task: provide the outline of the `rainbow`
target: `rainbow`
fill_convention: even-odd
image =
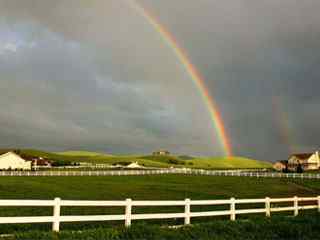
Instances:
[[[149,12],[142,6],[134,0],[127,0],[130,6],[134,9],[157,31],[164,41],[173,51],[175,55],[183,66],[196,86],[198,88],[202,98],[206,105],[213,123],[215,131],[220,143],[223,150],[226,155],[231,156],[232,154],[232,150],[231,145],[226,132],[222,119],[221,114],[219,113],[217,105],[206,88],[204,81],[200,73],[191,62],[188,57],[187,53],[181,48],[173,36],[158,20],[158,19]]]
[[[293,122],[289,121],[290,118],[288,112],[285,108],[281,103],[282,101],[281,97],[277,96],[272,96],[271,101],[272,99],[272,104],[273,116],[275,116],[276,123],[278,126],[281,139],[282,143],[287,146],[289,154],[291,154],[295,153],[296,145],[296,144],[293,140],[295,139],[294,134],[292,123]]]

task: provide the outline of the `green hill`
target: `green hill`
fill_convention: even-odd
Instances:
[[[225,169],[268,168],[272,167],[271,163],[240,157],[213,157],[209,158],[195,157],[191,159],[177,156],[157,156],[149,155],[151,156],[128,155],[124,156],[118,155],[111,155],[93,152],[77,151],[71,151],[55,153],[42,151],[31,149],[19,149],[19,154],[24,156],[41,157],[54,161],[82,162],[112,164],[138,162],[138,164],[149,167],[157,167],[161,168],[176,167],[181,167],[209,169]],[[0,154],[10,151],[16,150],[18,149],[0,149]]]
[[[99,156],[104,155],[102,156],[107,156],[111,157],[112,155],[104,153],[95,152],[87,151],[65,151],[63,152],[56,152],[56,154],[68,156],[77,156],[92,157]]]
[[[255,160],[247,158],[241,157],[237,157],[231,156],[233,157],[219,157],[205,158],[189,160],[188,162],[192,162],[195,165],[200,168],[211,168],[224,169],[245,168],[271,168],[272,164],[268,162]]]
[[[271,168],[271,163],[262,161],[255,160],[247,158],[239,157],[221,157],[201,158],[197,158],[187,159],[176,156],[145,156],[141,158],[159,162],[176,165],[182,165],[190,167],[209,169],[220,169],[251,168]]]

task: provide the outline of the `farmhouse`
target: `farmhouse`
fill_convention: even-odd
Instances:
[[[288,161],[288,169],[291,170],[296,170],[299,165],[305,170],[315,170],[320,168],[320,164],[319,153],[317,150],[315,153],[309,153],[295,154],[291,155]]]
[[[27,161],[20,157],[20,156],[13,152],[9,152],[0,156],[0,169],[5,170],[31,170],[31,165],[32,165],[31,161]]]
[[[161,150],[153,152],[153,155],[158,156],[166,156],[170,155],[170,152],[166,150]]]

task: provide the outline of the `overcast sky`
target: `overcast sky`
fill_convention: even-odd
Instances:
[[[75,149],[119,153],[149,153],[162,147],[174,153],[210,156],[219,156],[224,154],[213,128],[207,109],[198,90],[177,59],[172,51],[150,24],[123,0],[0,0],[0,139],[0,147],[29,147],[55,151]],[[235,155],[244,156],[266,160],[285,159],[290,152],[316,151],[319,147],[320,93],[320,0],[314,0],[199,0],[195,1],[181,0],[137,0],[140,4],[153,13],[172,34],[204,77],[206,86],[218,105]]]

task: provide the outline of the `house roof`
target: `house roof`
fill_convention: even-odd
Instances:
[[[14,155],[18,157],[21,157],[19,155],[15,153],[10,151],[10,152],[5,153],[1,155],[0,154],[0,158],[2,158],[10,155]]]
[[[0,154],[0,158],[1,158],[11,155],[15,155],[15,156],[20,158],[26,161],[32,161],[37,160],[39,164],[40,166],[40,164],[45,162],[49,162],[49,161],[44,159],[40,159],[37,157],[30,156],[22,154],[18,154],[13,151],[12,151],[5,153],[1,155]]]
[[[291,157],[295,157],[299,159],[307,159],[311,157],[314,153],[301,153],[299,154],[295,154],[291,155]]]
[[[27,160],[24,159],[19,155],[15,153],[10,151],[11,152],[8,152],[4,154],[0,155],[0,158],[3,158],[7,156],[13,155],[25,161]]]
[[[47,160],[41,159],[36,159],[36,164],[39,166],[46,166],[51,164],[51,162]]]

